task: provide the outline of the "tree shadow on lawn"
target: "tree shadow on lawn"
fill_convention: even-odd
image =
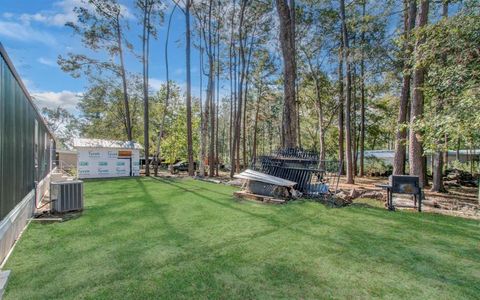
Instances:
[[[209,193],[213,193],[222,196],[220,199],[229,200],[233,199],[233,194],[222,193],[212,189],[204,188],[198,191],[196,190],[192,190],[181,185],[177,182],[173,180],[165,181],[162,179],[154,179],[160,181],[163,183],[173,186],[182,190],[185,192],[189,192],[198,197],[211,202],[215,204],[234,211],[243,213],[256,218],[261,218],[271,223],[272,225],[281,226],[283,227],[289,225],[283,220],[278,218],[271,214],[266,216],[260,213],[255,213],[249,210],[242,207],[239,202],[227,201],[218,200],[211,197],[206,196],[202,191],[206,191]],[[294,211],[292,210],[288,211],[281,206],[271,206],[269,207],[274,208],[276,213],[283,212],[295,213],[295,215],[299,219],[294,221],[291,223],[300,222],[308,217],[303,214],[299,214],[302,212],[298,209]],[[181,184],[187,185],[190,183],[184,182]],[[206,184],[211,184],[209,183],[203,183]],[[215,183],[210,183],[213,185]]]
[[[321,213],[313,216],[307,216],[297,211],[287,216],[294,217],[293,221],[286,222],[282,215],[274,214],[266,215],[250,211],[251,207],[246,208],[234,202],[229,203],[221,200],[206,196],[202,190],[225,196],[230,195],[206,188],[202,189],[188,187],[189,182],[183,182],[179,183],[175,180],[169,180],[161,179],[160,182],[173,186],[180,190],[228,209],[240,212],[254,218],[259,218],[273,226],[273,228],[236,237],[234,241],[226,240],[216,244],[212,247],[207,247],[200,249],[195,248],[196,255],[179,256],[164,265],[175,264],[187,261],[195,257],[200,260],[203,255],[215,253],[226,247],[235,247],[253,240],[277,234],[281,230],[289,231],[317,240],[323,251],[329,252],[338,251],[338,246],[342,251],[344,256],[349,257],[344,261],[357,260],[366,260],[373,263],[390,264],[394,270],[401,266],[404,271],[409,271],[412,275],[457,285],[464,287],[475,283],[475,276],[457,274],[453,277],[449,276],[456,267],[455,259],[447,260],[441,257],[452,251],[452,243],[438,236],[434,237],[436,233],[455,235],[467,239],[472,239],[473,229],[466,232],[464,226],[456,226],[451,224],[451,217],[439,216],[426,216],[422,214],[403,212],[392,213],[376,208],[345,208],[346,216],[342,210],[336,210],[339,214],[329,213],[329,219],[321,219]],[[154,211],[162,220],[168,231],[173,231],[167,236],[176,237],[181,234],[173,225],[169,225],[165,215],[166,211],[160,208],[144,184],[140,179],[138,183]],[[301,227],[310,227],[315,228],[315,226],[329,226],[335,228],[335,238],[323,235],[318,235]],[[471,247],[455,254],[466,255],[478,262],[478,256],[475,248]],[[365,226],[360,223],[343,222],[339,218],[356,217],[358,222],[367,219],[369,226]],[[369,228],[377,223],[385,227],[379,234],[378,228]],[[422,240],[411,240],[411,236],[416,236],[420,234],[425,235]],[[191,237],[184,233],[183,242],[192,241]],[[298,226],[303,223],[310,223],[310,226]],[[428,250],[434,246],[434,251]],[[465,226],[465,221],[460,223]],[[474,224],[466,221],[466,224]],[[326,245],[336,245],[331,247]]]
[[[358,291],[367,297],[370,289],[380,284],[381,295],[400,296],[395,293],[402,289],[402,282],[392,282],[391,276],[379,277],[378,273],[387,270],[399,273],[410,285],[410,295],[422,296],[421,284],[427,283],[464,290],[464,296],[475,297],[478,293],[478,273],[475,268],[480,267],[473,234],[473,227],[464,232],[466,222],[460,222],[458,227],[450,224],[447,216],[438,217],[406,212],[390,213],[380,209],[351,207],[342,209],[325,209],[323,205],[308,202],[287,204],[282,206],[244,205],[231,201],[232,196],[209,188],[208,184],[202,182],[201,188],[187,181],[158,180],[176,189],[164,194],[153,194],[149,185],[153,180],[138,179],[133,182],[141,189],[131,198],[116,197],[114,203],[97,201],[83,217],[70,223],[67,227],[56,224],[49,229],[57,232],[47,244],[38,237],[29,236],[47,247],[50,243],[65,250],[36,262],[23,271],[30,275],[34,270],[40,270],[34,280],[24,282],[38,287],[61,282],[74,272],[91,272],[90,276],[81,277],[62,285],[62,289],[80,291],[85,298],[98,296],[99,290],[105,295],[135,297],[140,292],[153,298],[160,295],[170,296],[222,298],[233,297],[254,298],[259,295],[294,297],[301,291],[307,296],[329,295],[338,298],[338,288],[350,283],[336,282],[335,274],[318,275],[318,268],[334,264],[338,273],[349,273],[357,285]],[[189,224],[178,223],[171,215],[178,203],[158,200],[176,195],[183,191],[188,202],[188,193],[222,208],[269,225],[250,231],[232,227],[233,235],[224,237],[212,228],[189,228]],[[449,234],[465,240],[458,251],[451,251],[455,244],[446,239],[442,226]],[[195,237],[195,230],[213,231],[214,236]],[[103,260],[111,262],[106,270],[98,270],[95,263]],[[470,265],[458,267],[457,261],[470,258]],[[376,282],[368,282],[368,273],[377,274]],[[342,293],[355,293],[355,287],[347,286]],[[124,209],[132,202],[136,203],[134,211]],[[37,296],[50,296],[39,289]],[[86,228],[82,222],[93,224],[93,228]],[[58,261],[72,262],[68,267]],[[305,214],[305,205],[312,210]],[[80,270],[73,270],[71,265],[77,266]],[[213,214],[213,221],[220,216]],[[229,225],[236,226],[234,219]],[[210,192],[221,197],[212,197]],[[48,270],[47,274],[42,274],[42,270]],[[116,193],[125,194],[120,189]],[[215,214],[224,213],[223,209]]]
[[[475,227],[475,221],[467,221],[461,220],[457,226],[450,224],[458,218],[406,212],[391,213],[379,208],[364,208],[360,209],[352,207],[345,208],[345,212],[351,215],[346,217],[357,217],[357,223],[342,222],[338,219],[330,222],[317,218],[320,216],[306,217],[301,215],[292,222],[287,222],[274,216],[253,213],[236,205],[213,199],[195,191],[189,191],[201,198],[230,209],[243,212],[251,217],[260,218],[274,225],[276,229],[256,234],[248,237],[253,239],[276,233],[281,230],[294,231],[294,233],[304,235],[316,240],[322,244],[340,244],[347,257],[390,265],[395,269],[400,266],[405,271],[411,272],[412,276],[417,276],[463,287],[473,287],[479,278],[466,273],[456,273],[455,271],[458,266],[456,256],[463,256],[467,259],[472,259],[474,264],[479,265],[480,257],[475,246],[476,242],[474,228],[469,228],[465,231],[465,225],[469,224]],[[336,228],[335,238],[316,234],[295,226],[305,222],[317,226],[328,226]],[[459,251],[452,251],[453,242],[446,239],[451,235],[470,240],[470,245],[463,245]],[[164,183],[183,188],[172,180]],[[412,239],[411,236],[417,236],[420,235],[420,240]],[[360,223],[368,218],[367,225]],[[383,229],[375,228],[375,223],[382,227]],[[334,212],[328,216],[332,219]],[[328,251],[333,249],[323,249]]]
[[[115,201],[97,201],[79,221],[83,226],[71,222],[66,226],[59,224],[44,230],[54,231],[52,245],[59,248],[54,255],[35,260],[27,274],[34,272],[40,276],[33,279],[29,284],[35,284],[37,288],[46,286],[60,282],[64,283],[63,290],[75,290],[80,291],[84,289],[91,290],[91,286],[96,286],[95,281],[102,282],[102,286],[109,282],[113,286],[118,282],[140,274],[144,274],[143,270],[139,270],[140,266],[149,269],[141,260],[142,253],[148,251],[150,247],[162,242],[167,243],[174,240],[176,244],[185,244],[191,240],[187,235],[171,227],[164,215],[168,213],[168,204],[157,202],[153,203],[150,195],[144,189],[137,198],[119,198]],[[131,210],[125,210],[125,208],[133,202],[142,203],[142,210],[154,212],[155,218],[138,226]],[[154,230],[161,225],[162,234],[156,236],[154,241],[145,241],[144,236],[146,230]],[[83,269],[92,272],[91,276],[74,276]],[[40,245],[44,242],[37,236],[27,236],[28,239],[37,239]],[[77,277],[76,282],[65,282],[65,278],[71,278]],[[111,262],[107,269],[103,269],[105,260]],[[16,273],[14,267],[13,285],[15,285]],[[98,194],[90,191],[86,195],[93,194],[98,198]],[[49,270],[47,274],[42,275],[42,270]],[[98,263],[92,265],[89,258]],[[53,250],[51,246],[44,251]],[[36,226],[32,230],[37,233]],[[67,266],[63,262],[69,262]],[[41,288],[38,295],[41,295]]]
[[[200,268],[204,268],[207,273],[202,275],[208,277],[214,274],[221,274],[228,272],[235,277],[242,273],[241,269],[246,267],[254,269],[260,269],[259,274],[269,275],[269,276],[257,278],[269,286],[294,285],[304,285],[307,278],[309,282],[315,282],[318,286],[320,283],[319,278],[308,272],[302,271],[297,268],[293,265],[279,262],[266,262],[251,264],[247,258],[242,258],[243,254],[231,261],[229,260],[231,253],[243,248],[245,244],[255,243],[255,240],[259,239],[286,229],[289,226],[295,223],[304,222],[304,218],[292,222],[278,221],[274,218],[270,218],[241,209],[239,210],[250,217],[261,218],[275,226],[271,229],[263,230],[258,230],[252,233],[242,234],[237,235],[234,239],[226,239],[218,236],[218,241],[210,246],[206,246],[203,240],[196,240],[189,236],[186,239],[190,244],[195,245],[190,252],[183,255],[179,255],[165,262],[164,267],[168,265],[176,265],[184,263],[191,264],[201,264]],[[170,180],[164,183],[175,186],[202,199],[224,207],[238,211],[235,207],[221,201],[215,200],[193,190],[174,183],[175,182]],[[242,282],[237,279],[232,284],[237,286],[241,286],[242,293],[246,293],[251,296],[255,295],[248,281]],[[154,204],[154,198],[145,186],[144,182],[140,181],[139,185],[146,195],[145,199]],[[172,236],[174,236],[180,231],[173,226],[168,226],[168,230],[173,232]],[[165,215],[165,211],[156,211],[164,221],[168,223],[167,219]],[[180,282],[184,275],[180,272],[175,276]],[[222,261],[221,265],[212,264],[212,259]],[[225,284],[221,284],[216,288],[225,289]],[[323,250],[328,251],[328,247],[325,246]],[[241,249],[240,253],[245,252]],[[282,274],[278,274],[280,270]]]

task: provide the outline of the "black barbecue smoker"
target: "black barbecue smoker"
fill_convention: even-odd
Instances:
[[[419,184],[419,176],[399,175],[391,175],[389,178],[389,184],[381,184],[377,186],[387,191],[387,208],[392,211],[394,211],[395,207],[393,203],[393,194],[408,194],[413,196],[414,208],[417,208],[419,212],[421,212],[422,202],[422,193],[421,188]]]

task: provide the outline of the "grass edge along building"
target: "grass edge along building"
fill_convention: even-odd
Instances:
[[[56,145],[54,136],[39,112],[1,43],[0,44],[0,262],[4,261],[10,250],[27,224],[35,209],[39,205],[43,195],[48,191],[51,174],[55,167],[55,151]]]

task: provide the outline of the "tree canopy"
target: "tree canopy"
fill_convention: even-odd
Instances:
[[[426,156],[461,148],[477,149],[480,142],[480,54],[480,16],[476,1],[389,0],[335,1],[286,0],[270,1],[246,0],[216,1],[210,0],[161,2],[137,1],[137,17],[144,21],[147,4],[157,5],[148,21],[132,26],[122,15],[123,4],[115,0],[103,1],[89,0],[86,7],[75,8],[79,22],[68,23],[85,47],[105,55],[87,55],[80,51],[58,59],[63,69],[74,76],[87,76],[89,83],[80,103],[79,130],[81,135],[106,138],[131,139],[148,143],[150,152],[162,156],[169,164],[179,160],[195,160],[209,167],[208,175],[218,175],[218,164],[230,165],[232,174],[248,165],[254,157],[282,146],[299,147],[318,151],[323,159],[340,159],[344,161],[349,179],[364,175],[365,150],[390,149],[396,151],[396,172],[423,172],[419,165]],[[185,15],[185,38],[178,47],[185,47],[187,74],[186,83],[167,80],[157,91],[148,85],[148,57],[157,54],[153,51],[137,55],[144,66],[143,76],[131,70],[121,61],[125,51],[139,52],[127,39],[133,31],[145,41],[148,32],[159,40],[168,42],[168,37],[158,34],[163,26],[169,26],[174,13]],[[193,67],[199,69],[200,90],[196,99],[191,97],[192,84],[190,71]],[[191,55],[199,55],[199,65],[191,66]],[[409,165],[406,156],[407,149],[414,153]],[[164,14],[170,13],[169,22],[163,22]]]

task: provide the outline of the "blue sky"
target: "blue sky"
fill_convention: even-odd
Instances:
[[[58,56],[69,52],[80,53],[90,53],[83,47],[79,36],[74,35],[71,29],[64,26],[65,22],[77,20],[72,8],[82,5],[82,0],[0,0],[0,41],[6,49],[16,68],[30,92],[40,107],[46,106],[52,108],[60,105],[72,112],[78,114],[76,107],[80,94],[84,91],[88,83],[82,78],[76,79],[60,70],[56,62]],[[176,9],[173,16],[169,47],[170,78],[175,81],[183,88],[185,87],[185,52],[184,43],[185,17],[180,9]],[[150,84],[153,90],[158,89],[161,83],[165,81],[164,45],[166,34],[166,23],[173,7],[172,1],[166,1],[170,6],[165,12],[165,22],[158,29],[158,40],[152,40],[151,51]],[[135,0],[119,0],[125,8],[125,14],[130,27],[127,38],[134,46],[134,51],[138,54],[142,51],[139,36],[141,31],[133,4]],[[200,92],[199,81],[199,52],[192,46],[192,94],[198,97]],[[141,64],[137,57],[130,53],[126,57],[127,69],[131,72],[141,73]],[[392,35],[399,24],[401,8],[396,13],[390,17],[388,29]],[[222,79],[220,95],[228,94],[229,84]],[[432,8],[434,14],[438,14],[439,8]],[[376,5],[375,9],[382,11],[383,7]],[[454,11],[458,8],[453,4],[450,11]],[[204,79],[204,90],[206,84]]]
[[[64,55],[69,52],[80,53],[88,53],[81,43],[79,36],[75,36],[70,29],[63,25],[68,21],[75,21],[75,16],[72,10],[81,3],[81,0],[57,0],[53,1],[39,0],[0,0],[0,41],[6,49],[22,79],[40,107],[46,106],[52,108],[60,105],[72,112],[78,113],[75,106],[87,83],[83,78],[76,79],[61,70],[56,62],[58,55]],[[176,9],[172,21],[169,46],[170,78],[178,83],[183,87],[185,83],[184,16],[180,10]],[[153,90],[158,89],[159,85],[165,81],[164,47],[166,31],[166,22],[171,11],[171,8],[166,11],[164,24],[159,29],[159,39],[152,41],[151,50],[150,84]],[[122,1],[126,8],[126,15],[130,28],[127,39],[134,45],[134,51],[138,54],[142,51],[139,36],[140,32],[133,1]],[[195,96],[199,94],[198,77],[199,64],[198,52],[192,49],[192,91]],[[141,72],[140,60],[129,53],[126,58],[127,67],[130,72]]]

